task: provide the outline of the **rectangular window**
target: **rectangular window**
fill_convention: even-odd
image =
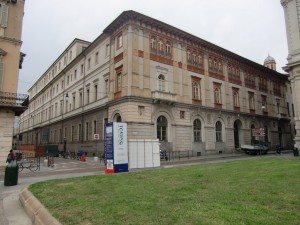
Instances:
[[[86,122],[85,131],[85,140],[88,141],[89,139],[89,124],[90,123]]]
[[[109,84],[108,79],[105,79],[105,94],[107,97],[109,87],[108,89],[109,86],[107,85]]]
[[[145,112],[145,106],[138,106],[138,110],[139,116],[142,116],[140,117],[144,116]]]
[[[184,119],[185,117],[185,111],[180,111],[180,119]]]
[[[97,65],[99,61],[99,52],[96,52],[95,55],[95,65]]]
[[[89,58],[87,64],[87,70],[90,70],[91,68],[91,58]]]
[[[105,55],[106,57],[109,56],[109,52],[110,46],[108,43],[106,46]]]
[[[287,101],[287,113],[289,117],[290,115],[289,103]]]
[[[118,73],[117,76],[117,92],[120,92],[121,90],[122,85],[121,82],[121,73]]]
[[[74,75],[74,80],[76,80],[77,76],[77,70],[75,68]]]
[[[78,124],[78,140],[81,141],[82,141],[82,125],[80,124]]]
[[[249,106],[250,110],[255,110],[254,97],[254,93],[252,92],[250,92],[248,93],[249,97]]]
[[[118,34],[117,41],[117,49],[121,48],[123,45],[123,37],[121,33],[119,36]]]
[[[81,72],[80,70],[81,74],[82,76],[84,72],[84,67],[82,63],[81,66]]]
[[[73,96],[72,101],[72,110],[75,110],[75,106],[76,98],[74,97],[76,97],[74,93],[73,95],[72,98]]]
[[[80,91],[79,96],[79,107],[83,106],[82,105],[83,94],[82,91]]]
[[[93,134],[97,134],[97,122],[95,119],[93,122]]]
[[[90,96],[90,91],[88,88],[86,91],[86,104],[89,104],[90,103],[90,99],[89,94]]]
[[[75,128],[73,125],[71,128],[71,140],[73,143],[74,139],[75,132]]]
[[[2,27],[6,28],[8,23],[8,6],[2,3],[0,5],[0,23],[1,27]]]
[[[94,101],[97,101],[98,95],[98,86],[96,83],[94,86]]]

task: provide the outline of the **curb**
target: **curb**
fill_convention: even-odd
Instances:
[[[34,225],[61,225],[61,223],[56,220],[49,212],[32,194],[27,188],[24,188],[21,192],[19,196],[19,199],[26,213],[31,220]]]

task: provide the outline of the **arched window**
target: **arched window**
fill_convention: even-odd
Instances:
[[[189,50],[187,52],[187,63],[190,64],[191,62],[191,54]]]
[[[159,116],[157,120],[157,137],[159,140],[160,141],[167,141],[167,132],[168,122],[166,118],[167,117],[161,116]]]
[[[118,112],[114,117],[114,121],[117,122],[122,122],[122,119],[120,114]]]
[[[159,91],[165,91],[165,79],[164,75],[160,74],[158,77],[158,87]]]
[[[198,100],[202,99],[200,97],[200,84],[196,82],[193,82],[193,99]]]
[[[159,55],[164,55],[164,44],[162,40],[159,40],[158,44],[159,50]]]
[[[157,49],[156,45],[156,41],[155,37],[152,37],[151,40],[151,52],[155,54],[156,54],[156,47]]]
[[[216,136],[216,142],[222,142],[222,123],[219,121],[217,121],[215,126]]]
[[[219,88],[217,86],[214,90],[215,103],[221,104],[221,93]]]
[[[199,119],[195,119],[193,125],[194,138],[194,142],[200,142],[202,141],[201,134],[201,121]]]
[[[239,107],[239,95],[238,91],[233,91],[233,101],[234,107]]]
[[[171,45],[168,41],[166,44],[166,55],[167,57],[171,57]]]

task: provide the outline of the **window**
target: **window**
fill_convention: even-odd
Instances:
[[[96,83],[94,86],[94,101],[96,101],[98,97],[98,86]]]
[[[87,64],[87,70],[90,70],[91,68],[91,58],[89,58]]]
[[[187,63],[190,64],[191,64],[191,55],[190,51],[187,51]]]
[[[95,55],[95,65],[97,65],[99,61],[99,52],[96,52]]]
[[[85,140],[88,141],[89,139],[89,124],[90,123],[86,122],[85,131]]]
[[[151,40],[151,52],[155,54],[156,54],[156,41],[155,37],[152,37]]]
[[[0,26],[5,28],[7,27],[8,19],[8,6],[2,3],[0,5]]]
[[[185,117],[185,111],[180,111],[180,119],[184,119]]]
[[[71,141],[74,141],[75,132],[75,128],[73,125],[71,128]]]
[[[197,57],[195,53],[193,53],[193,65],[196,66],[197,64]]]
[[[249,93],[249,106],[250,110],[255,110],[254,97],[254,93],[250,92]]]
[[[93,134],[97,134],[97,122],[95,119],[93,122]]]
[[[276,103],[277,111],[278,115],[280,112],[280,99],[276,99]]]
[[[233,91],[233,103],[234,107],[239,107],[239,90],[235,89]]]
[[[162,74],[158,76],[158,90],[161,91],[165,91],[165,79],[164,74],[163,76]]]
[[[159,55],[163,56],[164,54],[164,44],[162,40],[159,40],[158,44],[159,50]]]
[[[65,55],[64,57],[64,65],[66,65],[67,61],[67,59]]]
[[[217,87],[214,89],[214,93],[215,103],[220,104],[221,104],[221,94],[220,89],[221,88]]]
[[[201,67],[203,66],[203,59],[202,55],[198,55],[198,66]]]
[[[168,124],[167,120],[164,116],[160,116],[159,118],[158,116],[157,123],[157,137],[159,140],[160,141],[167,141],[167,128]]]
[[[120,92],[122,87],[122,84],[121,73],[118,73],[117,76],[117,92]]]
[[[72,57],[72,50],[70,50],[69,55],[69,61],[71,61]]]
[[[200,142],[202,141],[201,134],[201,123],[200,119],[195,119],[193,125],[194,141],[195,142]]]
[[[219,121],[217,121],[215,126],[216,136],[216,142],[222,142],[222,123]]]
[[[201,99],[200,96],[200,84],[197,82],[193,82],[193,99],[196,100],[200,100]]]
[[[138,110],[139,116],[144,116],[145,112],[145,106],[138,106]]]
[[[90,95],[90,91],[88,88],[86,91],[86,104],[89,104],[90,102],[90,97],[89,99]]]
[[[122,47],[123,45],[123,37],[121,33],[117,38],[117,47],[118,49]]]
[[[289,103],[287,101],[287,113],[289,117],[290,115]]]
[[[77,76],[77,70],[75,68],[74,73],[74,80],[76,80]]]
[[[267,112],[267,101],[266,96],[263,95],[261,96],[262,100],[262,110],[263,112]]]
[[[78,140],[81,141],[82,139],[82,125],[80,124],[78,124]]]
[[[76,101],[75,94],[73,94],[72,99],[72,110],[75,110],[75,103]]]
[[[105,55],[106,57],[109,56],[110,50],[109,52],[110,48],[110,45],[108,43],[106,46]]]
[[[81,75],[83,75],[84,71],[84,67],[82,63],[81,65]]]
[[[167,42],[166,45],[166,55],[167,57],[171,57],[171,46],[169,42]]]
[[[109,86],[108,87],[109,84],[108,79],[105,79],[105,94],[107,97]]]
[[[83,94],[81,90],[79,93],[79,107],[83,106],[82,105]]]

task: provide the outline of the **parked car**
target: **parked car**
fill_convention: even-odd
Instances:
[[[249,145],[241,145],[241,149],[247,154],[255,155],[266,154],[270,150],[270,146],[268,142],[262,141],[256,141]]]

